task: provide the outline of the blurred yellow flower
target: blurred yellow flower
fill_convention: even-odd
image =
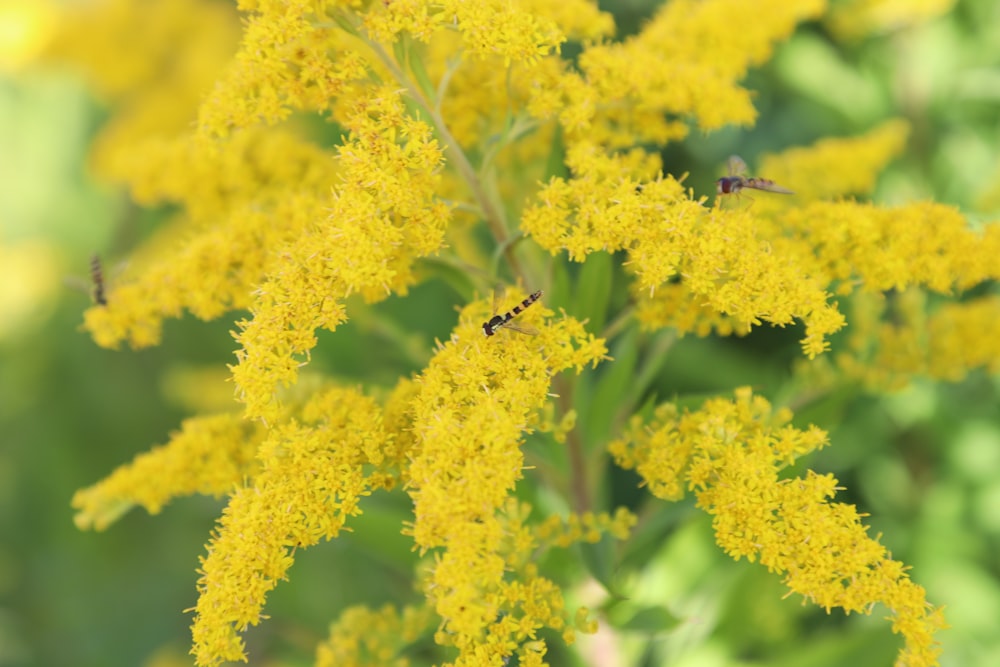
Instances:
[[[52,7],[29,0],[4,0],[0,5],[0,71],[16,71],[37,58],[53,36],[56,15]]]

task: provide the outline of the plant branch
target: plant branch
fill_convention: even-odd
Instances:
[[[570,467],[569,483],[571,504],[573,511],[581,515],[592,509],[592,500],[590,496],[589,474],[584,443],[580,437],[579,422],[566,435],[566,444]],[[558,403],[563,416],[573,409],[573,397],[574,383],[560,375],[553,378],[553,383],[558,393]]]

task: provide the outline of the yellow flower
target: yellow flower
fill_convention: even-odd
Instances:
[[[925,290],[910,288],[902,292],[885,296],[881,294],[857,294],[852,297],[851,323],[846,344],[834,355],[840,381],[859,380],[870,391],[895,391],[903,388],[919,376],[954,382],[961,381],[972,369],[983,368],[992,373],[1000,369],[996,315],[1000,306],[1000,300],[992,296],[974,298],[958,303],[945,302],[932,306]],[[831,378],[826,384],[833,386],[839,378]],[[798,371],[804,377],[810,370],[804,368]]]
[[[327,20],[322,10],[325,5],[335,3],[288,0],[273,2],[244,3],[243,9],[254,12],[246,19],[242,42],[226,73],[204,101],[198,113],[198,128],[204,135],[225,137],[235,130],[261,124],[273,124],[285,119],[296,109],[315,111],[329,110],[332,101],[351,91],[356,82],[366,79],[369,73],[367,62],[362,53],[349,45],[349,38],[343,31],[326,29],[319,24]]]
[[[899,30],[928,21],[949,12],[956,4],[955,0],[851,0],[835,4],[826,21],[834,33],[842,39],[857,39],[872,34]]]
[[[161,112],[174,117],[183,102],[194,101],[214,79],[220,67],[230,58],[237,42],[239,22],[231,7],[195,0],[107,0],[101,3],[60,7],[59,31],[50,44],[48,57],[74,61],[84,71],[91,86],[103,96],[112,99],[142,99],[143,93],[152,89],[169,88],[176,94],[185,91],[183,95],[164,107]]]
[[[199,594],[192,631],[194,646],[192,651],[199,666],[217,665],[225,661],[247,659],[240,632],[262,620],[261,612],[266,595],[284,578],[297,550],[337,536],[348,518],[360,514],[359,501],[379,485],[365,469],[380,457],[375,453],[392,440],[382,427],[381,412],[373,400],[349,389],[334,389],[320,392],[301,409],[301,421],[292,420],[273,426],[257,452],[260,471],[233,493],[208,546],[208,554],[201,559]]]
[[[185,420],[179,433],[174,433],[168,443],[136,457],[132,463],[123,466],[96,485],[77,491],[71,505],[78,510],[75,520],[78,527],[103,530],[135,505],[140,505],[152,514],[156,514],[174,497],[202,494],[220,497],[256,473],[258,466],[254,456],[264,436],[263,429],[243,421],[238,415],[222,414]]]
[[[144,253],[154,257],[147,263],[141,261],[142,255],[132,261],[135,268],[118,277],[110,276],[106,306],[96,306],[85,312],[84,327],[91,332],[96,342],[104,347],[118,347],[124,339],[134,349],[159,344],[163,321],[168,318],[179,318],[185,309],[201,319],[213,319],[232,309],[245,308],[250,305],[253,286],[267,269],[274,266],[270,248],[288,243],[323,210],[321,201],[308,195],[287,197],[267,212],[253,203],[234,207],[222,222],[204,228],[180,223],[149,243]],[[273,215],[282,216],[283,226],[273,225]],[[182,242],[173,237],[185,232]]]
[[[310,220],[297,237],[281,250],[280,258],[258,290],[251,309],[252,319],[239,322],[240,331],[235,337],[242,347],[232,373],[241,399],[247,404],[247,416],[270,419],[281,409],[276,397],[277,386],[292,384],[316,341],[315,329],[334,329],[347,318],[342,301],[356,291],[369,301],[384,299],[394,292],[403,294],[414,281],[413,265],[416,258],[434,253],[440,248],[449,214],[448,206],[433,199],[442,155],[427,125],[406,115],[398,91],[386,88],[369,91],[369,96],[358,100],[354,109],[351,139],[338,149],[345,180],[335,191],[327,216]]]
[[[823,139],[808,147],[793,148],[774,155],[764,155],[759,162],[758,173],[794,191],[800,200],[823,199],[849,195],[870,195],[880,173],[890,161],[904,149],[909,133],[909,124],[902,120],[891,120],[858,137]]]
[[[533,631],[515,631],[504,623],[507,612],[531,626],[562,628],[561,596],[552,583],[527,571],[527,578],[506,583],[504,536],[520,533],[512,521],[523,521],[524,510],[509,504],[510,495],[523,475],[522,434],[538,424],[538,411],[546,404],[551,374],[599,362],[606,353],[603,342],[586,333],[580,323],[570,318],[542,324],[540,320],[551,313],[537,303],[518,316],[521,324],[542,329],[536,337],[500,330],[491,338],[484,337],[481,325],[489,316],[485,302],[476,302],[463,309],[458,327],[417,380],[420,389],[413,401],[413,431],[416,439],[408,471],[407,490],[414,502],[414,524],[409,530],[421,551],[435,549],[433,569],[425,586],[425,593],[442,621],[436,641],[453,645],[461,652],[457,664],[485,664],[486,656],[510,656],[512,635],[533,637]],[[523,550],[529,542],[516,538],[512,544]],[[506,507],[506,520],[500,512]]]
[[[672,117],[692,117],[703,130],[716,129],[727,124],[750,124],[757,117],[748,92],[737,84],[750,66],[762,62],[769,56],[775,43],[791,34],[797,22],[817,17],[825,7],[823,0],[771,1],[750,4],[736,0],[675,0],[665,4],[637,35],[617,44],[600,44],[585,48],[579,59],[580,77],[568,73],[561,81],[567,108],[559,113],[571,142],[582,139],[616,147],[651,141],[662,142],[683,137],[687,127],[668,118]],[[615,140],[615,136],[628,137],[626,144]]]
[[[428,606],[406,607],[398,611],[390,605],[386,605],[375,611],[362,606],[353,607],[344,611],[338,620],[330,626],[329,638],[317,646],[315,667],[407,667],[411,662],[398,654],[406,645],[417,640],[433,619]]]
[[[827,443],[825,433],[813,427],[803,431],[787,425],[792,415],[787,411],[772,412],[768,403],[745,388],[736,392],[736,400],[712,399],[697,411],[680,414],[671,403],[659,407],[650,425],[635,418],[626,436],[608,447],[619,465],[637,470],[654,495],[676,501],[687,489],[695,492],[698,507],[711,514],[718,544],[731,556],[760,562],[771,571],[782,575],[788,588],[827,610],[837,606],[849,612],[870,613],[873,605],[881,602],[893,612],[893,631],[902,633],[906,643],[897,660],[897,666],[936,665],[939,652],[933,634],[945,626],[940,611],[926,603],[923,589],[910,581],[903,565],[891,559],[884,546],[869,536],[854,506],[830,501],[838,487],[834,477],[807,471],[806,477],[779,478],[779,472],[802,455]]]
[[[533,64],[543,57],[557,52],[565,37],[555,21],[547,15],[566,16],[575,9],[576,20],[568,26],[586,35],[597,35],[609,30],[608,19],[586,3],[578,1],[565,3],[566,7],[550,2],[512,3],[499,0],[485,0],[473,3],[458,0],[430,3],[420,0],[404,0],[400,2],[385,3],[381,11],[371,11],[364,16],[364,28],[371,37],[382,44],[393,44],[404,31],[423,41],[429,41],[442,29],[453,27],[461,38],[461,44],[468,53],[478,57],[496,56],[507,66],[516,62]]]
[[[95,93],[116,105],[115,111],[94,142],[91,162],[99,177],[129,183],[133,170],[160,173],[167,179],[183,175],[185,164],[177,171],[158,162],[162,148],[187,133],[202,97],[233,54],[239,40],[239,21],[235,12],[224,4],[190,0],[107,0],[97,3],[78,3],[59,7],[61,19],[47,57],[70,61],[85,74]]]

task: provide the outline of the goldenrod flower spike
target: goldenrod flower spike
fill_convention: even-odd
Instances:
[[[352,607],[344,611],[338,620],[330,625],[329,638],[317,645],[315,667],[342,667],[356,665],[377,665],[387,667],[408,667],[412,664],[408,659],[399,655],[408,644],[415,642],[434,620],[432,610],[427,606],[407,606],[400,610],[388,604],[376,610],[361,606]]]
[[[674,0],[664,4],[636,35],[620,42],[589,45],[579,56],[579,72],[543,70],[536,74],[543,84],[534,86],[527,108],[540,117],[558,116],[570,147],[578,141],[593,142],[612,148],[627,148],[646,143],[664,143],[685,137],[688,126],[670,118],[692,118],[702,130],[716,129],[728,124],[751,125],[757,116],[748,91],[739,85],[749,67],[764,61],[777,43],[787,37],[799,22],[819,17],[827,4],[821,0],[746,2],[738,0]]]
[[[365,471],[383,463],[382,449],[393,440],[383,427],[380,408],[371,399],[349,389],[333,389],[318,393],[301,411],[301,418],[273,426],[257,453],[260,472],[233,493],[208,546],[208,554],[201,559],[199,594],[192,631],[196,665],[208,667],[232,660],[247,660],[240,632],[260,622],[266,595],[281,581],[292,564],[295,551],[338,536],[348,518],[360,514],[359,500],[382,486],[382,476]]]
[[[322,10],[336,7],[337,2],[304,2],[296,0],[279,0],[262,2],[242,2],[242,9],[251,12],[246,18],[240,49],[201,106],[198,113],[198,127],[203,136],[227,137],[235,131],[261,124],[274,124],[287,118],[294,110],[327,111],[341,95],[351,96],[352,87],[369,76],[369,65],[363,53],[350,46],[350,37],[340,30],[331,30],[320,24],[329,23]]]
[[[682,275],[684,288],[705,308],[733,319],[734,326],[744,328],[766,321],[781,327],[799,318],[806,323],[806,335],[801,344],[807,356],[814,357],[827,349],[829,336],[844,326],[844,319],[832,302],[818,271],[804,249],[791,248],[792,253],[775,253],[774,245],[786,242],[779,236],[773,236],[768,221],[759,221],[744,210],[707,212],[700,203],[690,200],[679,183],[668,176],[645,182],[651,176],[643,167],[634,168],[622,157],[611,157],[581,142],[567,157],[574,174],[572,180],[553,179],[538,196],[540,203],[526,210],[522,222],[523,229],[551,252],[566,250],[570,258],[581,262],[590,252],[627,250],[627,265],[636,277],[634,290],[646,299],[656,299],[656,291],[675,276]],[[640,313],[649,327],[674,323],[673,310],[655,308],[640,301]]]
[[[527,610],[535,608],[536,623],[563,630],[558,588],[546,580],[533,575],[512,601],[507,598],[515,593],[505,581],[505,522],[501,513],[523,473],[522,434],[536,427],[539,410],[546,404],[552,374],[597,363],[607,354],[603,342],[586,333],[580,322],[568,317],[541,323],[551,312],[537,304],[518,316],[541,332],[534,337],[501,330],[494,337],[484,338],[480,324],[490,311],[483,300],[463,309],[458,327],[418,379],[419,393],[414,397],[412,430],[416,438],[409,464],[407,490],[414,502],[414,522],[410,532],[420,551],[435,550],[434,564],[425,593],[442,622],[436,641],[456,646],[460,652],[459,665],[484,651],[498,659],[511,653],[507,637],[514,631],[497,614],[520,603]],[[536,599],[534,608],[519,598]]]
[[[968,299],[958,303],[946,303],[929,313],[927,292],[919,288],[910,288],[887,299],[883,294],[860,293],[853,296],[849,318],[851,325],[845,345],[836,354],[833,362],[820,369],[799,368],[797,372],[800,378],[816,387],[831,387],[846,381],[859,381],[871,392],[901,391],[919,376],[952,382],[962,381],[973,369],[984,368],[992,374],[1000,370],[1000,297],[990,296]],[[816,374],[826,372],[826,380],[817,379]]]
[[[406,291],[414,282],[413,263],[417,258],[434,253],[441,247],[450,209],[435,198],[442,155],[428,125],[407,116],[398,89],[380,87],[357,100],[350,118],[351,137],[338,151],[345,180],[335,189],[328,215],[312,222],[282,250],[281,265],[260,285],[251,309],[252,319],[240,321],[238,364],[232,367],[234,380],[249,417],[271,420],[280,408],[275,396],[279,387],[292,385],[315,342],[315,329],[334,329],[347,318],[342,302],[353,292],[372,302]]]
[[[103,530],[134,506],[139,505],[152,514],[156,514],[175,497],[199,494],[221,497],[255,474],[258,466],[254,456],[264,435],[263,429],[249,424],[233,413],[188,419],[183,422],[180,432],[172,434],[169,443],[137,456],[133,462],[122,466],[96,485],[77,491],[72,500],[72,506],[78,510],[75,521],[79,527]]]
[[[929,667],[936,664],[939,651],[933,635],[945,626],[941,612],[927,603],[923,589],[910,581],[901,562],[893,561],[884,546],[869,536],[854,505],[830,502],[838,487],[833,475],[819,475],[809,470],[804,478],[779,479],[779,472],[802,455],[827,444],[826,434],[813,426],[804,431],[788,425],[792,414],[786,410],[773,411],[768,403],[745,388],[737,391],[735,400],[712,399],[699,410],[680,414],[673,404],[660,405],[650,425],[635,419],[626,437],[615,441],[608,448],[620,465],[637,470],[654,495],[674,501],[693,490],[699,507],[712,515],[717,542],[730,556],[756,561],[782,576],[789,590],[828,610],[836,606],[847,612],[871,613],[874,604],[881,603],[892,612],[893,630],[902,634],[906,642],[896,662],[897,667]]]
[[[900,118],[885,122],[861,136],[854,137],[821,139],[811,146],[792,148],[778,154],[762,156],[758,161],[758,171],[795,191],[800,201],[807,201],[853,195],[871,195],[877,179],[889,162],[903,151],[910,133],[909,124]]]

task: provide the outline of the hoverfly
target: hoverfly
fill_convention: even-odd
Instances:
[[[507,328],[524,334],[533,335],[539,333],[532,328],[519,326],[511,323],[513,318],[540,298],[544,292],[540,290],[530,295],[511,310],[503,314],[499,314],[499,306],[504,292],[501,287],[494,291],[493,310],[494,316],[482,325],[483,331],[486,337],[492,336],[501,328]]]
[[[782,194],[795,194],[790,190],[778,185],[774,181],[763,178],[745,176],[748,170],[746,164],[739,156],[733,155],[728,159],[728,176],[716,180],[718,195],[739,195],[742,190],[746,188]]]
[[[91,296],[96,305],[101,306],[106,306],[107,302],[101,258],[96,254],[92,256],[90,264],[90,272],[92,284]]]

